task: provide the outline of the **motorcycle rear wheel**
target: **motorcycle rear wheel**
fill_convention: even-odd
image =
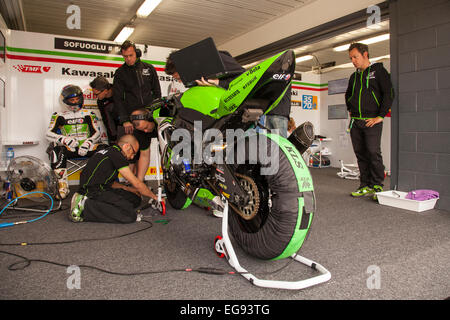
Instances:
[[[307,236],[314,213],[314,192],[312,180],[309,170],[295,146],[286,139],[272,134],[266,134],[268,148],[274,156],[270,157],[272,162],[264,165],[258,158],[258,164],[246,164],[237,166],[236,172],[247,176],[255,182],[260,203],[257,214],[250,220],[245,219],[234,210],[230,210],[229,221],[230,233],[245,252],[260,259],[270,260],[277,260],[290,256],[299,250]],[[270,175],[261,175],[261,169],[271,165],[273,161],[279,161],[278,171]]]

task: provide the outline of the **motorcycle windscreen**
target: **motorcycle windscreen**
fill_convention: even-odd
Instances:
[[[266,100],[268,108],[264,112],[275,107],[281,99],[291,82],[295,71],[295,55],[293,50],[287,50],[267,59],[259,64],[253,67],[235,79],[231,82],[228,89],[221,98],[217,114],[221,117],[234,112],[245,102],[251,99]]]

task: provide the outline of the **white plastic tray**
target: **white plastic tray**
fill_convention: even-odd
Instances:
[[[378,200],[380,204],[399,208],[413,211],[420,212],[433,209],[436,203],[439,198],[421,201],[406,199],[407,192],[391,190],[377,193],[376,192]]]

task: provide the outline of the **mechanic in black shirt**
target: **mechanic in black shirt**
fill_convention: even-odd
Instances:
[[[131,223],[136,221],[138,217],[136,209],[141,203],[141,196],[145,196],[157,201],[157,196],[140,180],[133,174],[128,165],[128,161],[134,157],[139,147],[139,141],[132,135],[124,135],[119,139],[118,144],[95,153],[89,160],[86,166],[81,173],[79,190],[74,195],[71,202],[71,210],[68,218],[74,222],[82,222]],[[132,185],[127,186],[117,181],[119,173]],[[164,199],[160,202],[164,203]]]
[[[137,109],[151,105],[153,100],[161,97],[161,90],[157,72],[153,66],[140,60],[141,52],[134,43],[127,40],[121,45],[121,53],[125,61],[123,65],[116,70],[114,78],[113,93],[115,106],[119,115],[119,120],[126,134],[131,134],[133,131],[133,126],[129,118],[132,112]]]
[[[97,97],[97,105],[100,111],[105,128],[107,132],[108,138],[108,143],[111,145],[116,142],[118,134],[117,130],[118,122],[118,114],[116,108],[114,108],[113,92],[111,83],[109,83],[108,79],[102,76],[99,76],[90,82],[90,86],[92,89],[93,94]],[[120,136],[124,134],[122,133]]]

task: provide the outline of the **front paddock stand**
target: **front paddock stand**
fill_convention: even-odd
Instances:
[[[222,221],[222,236],[215,237],[215,251],[220,258],[226,257],[229,263],[236,271],[253,284],[260,287],[283,289],[298,290],[306,288],[323,283],[331,279],[331,275],[329,271],[321,265],[311,260],[294,253],[291,258],[319,272],[319,275],[307,279],[296,281],[283,281],[259,279],[242,267],[239,263],[238,259],[234,250],[228,234],[228,203],[226,200],[225,203]]]

